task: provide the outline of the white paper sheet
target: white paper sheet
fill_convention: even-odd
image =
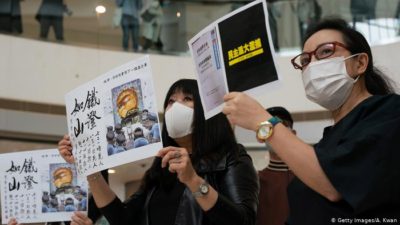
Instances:
[[[73,146],[73,151],[78,173],[88,175],[108,168],[154,156],[162,147],[162,141],[160,135],[159,121],[149,57],[146,56],[123,65],[110,71],[103,75],[77,88],[65,95],[69,133]]]
[[[4,225],[12,218],[16,218],[19,223],[30,223],[60,221],[70,221],[74,211],[82,211],[87,212],[87,208],[88,186],[86,178],[78,175],[74,166],[65,162],[59,154],[57,149],[51,149],[47,150],[40,150],[12,153],[0,154],[1,199],[2,221]]]
[[[253,96],[270,91],[279,87],[279,80],[281,80],[275,64],[275,53],[269,28],[266,2],[261,0],[256,0],[236,10],[217,20],[205,28],[192,38],[188,43],[195,65],[196,72],[202,104],[205,112],[206,119],[210,118],[215,115],[221,112],[224,105],[223,96],[229,92],[236,91],[243,91]]]

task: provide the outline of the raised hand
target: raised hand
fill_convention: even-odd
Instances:
[[[259,123],[268,119],[272,116],[268,114],[261,104],[256,101],[256,100],[245,94],[240,92],[232,92],[224,96],[225,105],[223,109],[223,113],[227,116],[228,120],[233,124],[253,131],[257,130]]]
[[[198,176],[194,169],[192,165],[191,160],[187,151],[185,148],[181,148],[175,147],[170,146],[162,149],[158,152],[157,156],[162,158],[162,168],[167,167],[165,166],[169,165],[169,171],[175,173],[177,173],[178,178],[182,183],[187,184],[191,181]]]
[[[71,225],[93,225],[93,223],[92,221],[88,216],[81,212],[75,212],[73,216],[71,218]]]
[[[22,225],[20,224],[19,224],[15,218],[11,218],[8,222],[7,225]]]
[[[72,147],[69,136],[68,135],[64,135],[63,139],[59,141],[58,145],[58,149],[60,154],[64,159],[67,162],[72,164],[73,162],[74,164],[74,158],[72,152]]]

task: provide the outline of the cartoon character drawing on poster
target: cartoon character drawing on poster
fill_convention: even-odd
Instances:
[[[136,79],[136,80],[126,83],[120,86],[116,87],[112,89],[112,101],[114,112],[114,119],[115,125],[121,124],[122,127],[125,127],[131,124],[137,123],[140,118],[140,112],[143,107],[143,103],[141,85],[140,79]]]
[[[49,184],[47,188],[45,186],[42,192],[42,213],[63,212],[83,211],[87,210],[87,192],[83,190],[86,188],[78,184],[77,173],[74,167],[66,163],[56,163],[49,165],[49,170],[47,174],[43,174],[43,183]]]
[[[106,135],[107,143],[107,149],[108,155],[111,155],[127,151],[128,150],[141,147],[153,143],[160,141],[158,119],[155,112],[149,112],[149,110],[144,107],[143,100],[145,96],[142,89],[141,80],[139,79],[134,80],[111,89],[113,111],[112,109],[113,119],[113,124],[107,126],[107,131]]]

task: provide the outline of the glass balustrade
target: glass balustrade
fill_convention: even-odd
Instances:
[[[125,5],[121,8],[117,4],[119,0],[0,0],[0,27],[1,33],[21,37],[72,45],[132,52],[146,52],[160,54],[188,55],[187,41],[198,32],[213,21],[248,2],[244,1],[213,0],[209,1],[158,0],[123,0],[124,4],[131,3],[129,7]],[[365,35],[372,45],[383,44],[398,40],[400,15],[399,0],[268,0],[268,6],[269,18],[274,44],[279,54],[295,54],[299,52],[303,34],[307,27],[327,16],[337,15],[345,19]],[[126,8],[139,8],[137,10],[126,10]]]

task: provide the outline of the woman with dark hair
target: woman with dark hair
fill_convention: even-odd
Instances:
[[[174,83],[170,88],[166,96],[164,103],[165,118],[162,131],[162,138],[165,148],[161,149],[156,156],[150,169],[146,172],[139,190],[124,203],[119,200],[110,188],[98,174],[88,176],[89,185],[97,205],[112,225],[138,224],[149,225],[167,224],[186,225],[230,224],[251,225],[255,223],[259,188],[257,175],[252,163],[251,159],[242,146],[237,144],[231,125],[224,115],[220,114],[210,119],[205,120],[196,80],[183,79]],[[67,136],[59,144],[60,153],[66,161],[72,163],[71,145]]]
[[[272,146],[276,153],[291,169],[297,177],[289,186],[288,193],[290,212],[288,224],[303,225],[316,225],[348,222],[358,218],[361,223],[371,221],[377,223],[390,219],[399,219],[400,211],[400,165],[398,161],[400,154],[398,150],[400,143],[400,96],[395,94],[388,81],[374,66],[370,47],[364,37],[343,20],[330,18],[322,21],[308,31],[303,47],[303,52],[292,59],[294,67],[301,70],[303,82],[308,99],[328,109],[332,114],[335,125],[325,128],[323,138],[314,146],[304,143],[282,124],[279,118],[273,117],[255,100],[242,93],[230,93],[225,96],[226,105],[223,110],[232,123],[257,132],[257,137],[260,142],[267,142]]]

